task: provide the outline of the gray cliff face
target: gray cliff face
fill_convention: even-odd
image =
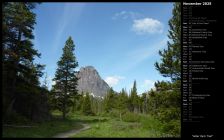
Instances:
[[[77,77],[79,78],[78,83],[77,90],[78,88],[79,93],[84,92],[88,92],[94,94],[94,96],[101,96],[101,97],[105,96],[107,91],[109,90],[109,86],[108,85],[100,76],[96,70],[93,66],[88,66],[84,67],[81,67],[79,73],[78,71]]]

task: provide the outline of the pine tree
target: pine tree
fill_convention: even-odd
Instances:
[[[122,90],[119,95],[118,97],[117,104],[117,108],[119,109],[120,115],[120,120],[122,120],[122,111],[125,111],[127,109],[128,105],[128,96],[126,91],[124,91],[126,90],[122,88]]]
[[[91,102],[89,93],[87,92],[84,97],[84,100],[82,106],[82,111],[85,115],[89,115],[93,114],[91,108]]]
[[[54,88],[57,96],[58,96],[58,103],[59,101],[58,107],[61,112],[62,110],[63,115],[63,119],[65,119],[67,112],[68,114],[70,104],[74,101],[74,96],[77,95],[77,83],[78,79],[76,76],[77,71],[75,71],[75,69],[78,65],[78,63],[74,54],[75,46],[71,37],[70,36],[67,40],[63,49],[63,53],[61,58],[60,59],[57,64],[58,66],[57,70],[56,71],[54,80],[55,82]],[[72,99],[73,97],[73,101]]]
[[[84,100],[84,93],[82,90],[81,94],[78,94],[76,99],[75,97],[76,101],[76,104],[73,105],[77,105],[76,106],[79,111],[82,111],[82,107]]]
[[[34,57],[36,56],[40,57],[40,54],[33,47],[32,40],[34,37],[32,31],[34,28],[35,21],[35,17],[36,15],[31,11],[34,7],[35,9],[35,4],[31,3],[17,3],[9,2],[3,4],[3,44],[3,69],[4,67],[6,72],[7,70],[6,78],[8,78],[9,85],[9,89],[11,89],[11,94],[13,95],[15,91],[15,87],[17,82],[18,76],[28,79],[29,74],[30,75],[34,77],[35,71],[35,67],[40,67],[40,65],[37,65],[33,64]]]
[[[141,97],[140,98],[140,102],[142,113],[144,113],[144,114],[148,112],[148,104],[147,93],[143,93]]]
[[[163,82],[165,81],[155,83],[156,91],[151,93],[149,99],[149,104],[151,113],[157,116],[158,119],[166,124],[164,128],[171,132],[171,134],[174,130],[175,132],[178,136],[180,132],[181,106],[181,101],[180,103],[181,97],[180,91],[181,69],[181,3],[175,3],[174,6],[173,13],[173,17],[169,20],[169,24],[170,28],[168,36],[170,40],[168,43],[168,48],[163,50],[164,51],[159,51],[160,56],[162,56],[162,62],[159,64],[157,61],[155,64],[156,69],[165,77],[170,77],[172,81],[171,83],[169,82]]]
[[[137,111],[139,101],[138,100],[137,89],[136,85],[136,81],[135,79],[133,86],[133,88],[131,90],[130,101],[131,99],[131,105],[132,109],[130,109],[136,113]]]
[[[168,41],[168,48],[163,50],[164,51],[159,51],[160,56],[162,56],[161,60],[163,61],[160,63],[156,62],[155,65],[156,69],[164,76],[166,77],[170,77],[172,81],[180,80],[181,76],[181,4],[179,3],[175,3],[174,6],[173,12],[173,16],[169,21],[169,26],[170,28],[168,38],[169,36],[170,41]]]
[[[113,107],[114,109],[115,105],[114,103],[115,99],[115,95],[113,89],[114,88],[110,88],[108,91],[106,96],[104,100],[105,108],[104,108],[106,112],[108,112],[112,110]]]
[[[39,100],[40,91],[40,87],[39,78],[43,75],[42,71],[44,66],[33,62],[35,56],[40,57],[40,54],[33,47],[32,39],[34,39],[33,32],[36,18],[36,14],[31,11],[35,8],[36,4],[27,2],[23,3],[13,2],[7,2],[2,5],[3,10],[2,19],[2,35],[3,37],[2,42],[3,60],[2,58],[3,66],[3,103],[3,110],[5,115],[15,110],[23,115],[28,116],[32,119],[33,114],[32,112],[32,107],[38,107],[38,105],[33,105],[39,103],[33,100]],[[22,101],[26,99],[30,101],[25,103],[20,106]],[[29,106],[31,109],[28,109]]]
[[[158,82],[155,82],[154,87],[155,85],[156,91],[161,91],[172,90],[173,89],[172,84],[171,82],[160,81],[156,81]]]

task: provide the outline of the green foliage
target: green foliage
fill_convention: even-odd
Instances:
[[[122,89],[122,90],[118,95],[117,107],[119,110],[123,110],[127,108],[128,106],[128,95],[125,89]]]
[[[181,109],[181,95],[179,87],[179,81],[172,83],[169,82],[167,83],[163,81],[161,82],[157,82],[156,84],[156,88],[159,90],[153,91],[152,91],[148,94],[150,95],[149,100],[149,111],[151,115],[152,115],[159,120],[164,124],[162,130],[164,132],[174,136],[178,136],[180,135],[180,131]]]
[[[144,126],[143,122],[147,122],[147,120],[141,122],[142,117],[140,117],[140,121],[138,122],[129,122],[121,121],[116,118],[110,117],[106,117],[108,118],[104,121],[93,121],[97,118],[100,119],[102,118],[104,120],[105,117],[91,116],[75,116],[75,118],[82,118],[80,119],[84,122],[92,122],[88,124],[91,126],[91,129],[86,130],[79,133],[71,137],[97,137],[95,138],[103,137],[101,138],[110,137],[122,138],[127,137],[134,138],[138,137],[142,137],[147,138],[145,137],[151,138],[168,137],[172,137],[161,130],[162,129],[162,125],[159,121],[154,118],[151,117],[151,124],[150,128],[152,129],[149,129],[149,127],[144,127],[143,124]],[[145,116],[144,119],[148,118],[150,116]]]
[[[77,111],[82,111],[82,107],[84,99],[84,93],[82,92],[81,94],[77,94],[73,99],[73,103],[72,110],[73,113]]]
[[[141,97],[139,99],[139,103],[141,107],[140,109],[142,109],[140,111],[144,114],[145,114],[149,112],[148,101],[148,94],[147,93],[143,93]]]
[[[120,116],[120,111],[116,109],[112,109],[109,113],[109,116],[116,118],[119,118]]]
[[[36,17],[32,10],[35,8],[36,4],[27,2],[26,3],[12,2],[7,2],[2,5],[3,10],[2,25],[3,30],[2,34],[3,38],[2,42],[3,60],[2,58],[3,68],[3,110],[4,118],[3,122],[7,123],[10,115],[14,112],[16,112],[20,115],[30,119],[34,121],[44,120],[49,118],[48,114],[47,95],[46,95],[48,91],[40,87],[39,78],[43,75],[42,70],[44,69],[44,65],[36,64],[33,62],[35,57],[40,57],[38,51],[33,48],[32,39],[34,39],[33,31],[35,23]],[[16,124],[16,118],[15,121]]]
[[[139,99],[137,93],[136,81],[134,81],[133,88],[131,90],[130,100],[129,98],[130,102],[129,100],[130,104],[130,108],[132,112],[135,111],[133,112],[137,112],[139,103]]]
[[[153,116],[149,115],[141,115],[140,121],[143,127],[144,128],[150,130],[154,130],[152,129],[159,131],[163,131],[163,128],[161,126],[164,124],[162,122],[157,119],[156,120]]]
[[[52,90],[55,94],[54,98],[56,98],[56,106],[59,110],[63,112],[63,117],[65,120],[66,115],[69,111],[69,107],[71,107],[74,103],[74,98],[77,93],[77,84],[78,78],[76,77],[76,73],[75,69],[78,65],[78,63],[74,54],[73,53],[74,49],[75,51],[75,46],[71,37],[70,36],[67,40],[63,49],[63,53],[62,56],[58,62],[58,67],[56,71],[54,80],[56,84],[53,86],[53,90]]]
[[[163,122],[168,122],[174,120],[179,120],[181,119],[180,116],[181,111],[180,113],[180,108],[177,108],[174,107],[170,108],[160,108],[157,113],[158,119],[162,121]]]
[[[164,124],[162,130],[167,133],[174,136],[175,137],[179,137],[181,132],[181,121],[179,120],[173,120],[169,121],[169,122]]]
[[[41,71],[43,67],[42,65],[37,65],[33,63],[34,57],[36,56],[40,57],[40,54],[33,47],[32,41],[30,40],[34,38],[33,33],[35,22],[35,15],[32,11],[33,8],[35,8],[35,4],[31,3],[18,3],[8,2],[3,5],[3,59],[4,77],[8,83],[6,85],[7,90],[11,92],[12,96],[14,96],[15,88],[18,78],[23,79],[23,82],[30,83],[37,85],[39,84],[38,77],[42,75]]]
[[[156,91],[164,91],[172,89],[172,83],[171,82],[161,81],[162,82],[158,81],[157,82],[156,81],[154,85],[156,89]]]
[[[84,100],[82,106],[82,112],[86,115],[93,115],[94,114],[91,109],[91,104],[90,97],[89,93],[86,93],[84,97]]]
[[[116,108],[116,101],[117,97],[115,93],[111,87],[108,91],[108,92],[105,97],[104,100],[104,105],[105,107],[104,108],[105,112],[109,112],[114,108]]]
[[[123,90],[116,96],[118,96],[117,99],[116,104],[117,106],[116,107],[119,111],[119,117],[121,121],[122,119],[123,112],[124,114],[128,109],[128,95],[125,89],[121,89]]]
[[[162,63],[155,62],[155,67],[163,76],[171,78],[172,82],[160,81],[155,83],[156,90],[138,96],[136,82],[135,80],[129,96],[123,88],[120,93],[116,93],[111,87],[103,100],[94,98],[87,93],[85,96],[81,95],[77,95],[77,80],[75,68],[79,65],[74,54],[75,46],[71,37],[68,38],[63,49],[63,53],[60,59],[57,63],[58,67],[55,74],[55,84],[50,94],[47,88],[46,77],[44,87],[40,87],[38,78],[42,76],[43,65],[33,64],[34,56],[41,56],[33,47],[31,40],[34,38],[32,32],[35,22],[35,14],[31,11],[35,6],[35,4],[27,3],[3,3],[3,10],[3,82],[3,110],[5,122],[12,123],[19,122],[30,123],[29,120],[38,120],[38,114],[48,114],[46,100],[50,104],[52,109],[57,109],[62,112],[56,113],[58,117],[62,113],[64,120],[51,121],[48,123],[40,125],[36,128],[16,130],[18,132],[25,133],[30,132],[33,137],[51,136],[57,132],[61,132],[72,128],[67,124],[75,122],[64,119],[68,114],[70,119],[75,119],[71,117],[75,111],[79,111],[86,115],[79,119],[83,121],[84,117],[86,122],[93,124],[97,122],[100,124],[95,125],[92,130],[86,131],[87,136],[94,136],[98,135],[103,136],[136,136],[135,133],[139,136],[161,136],[164,134],[169,134],[176,136],[180,136],[180,102],[181,98],[180,89],[180,4],[175,4],[172,18],[169,22],[170,29],[169,34],[170,41],[167,49],[159,52],[162,57]],[[112,118],[107,122],[102,121],[98,115],[92,118],[94,114],[98,114]],[[5,128],[4,135],[10,134],[16,129]],[[42,115],[43,118],[47,118],[47,116]],[[16,133],[15,136],[22,136]],[[72,107],[73,113],[70,111]],[[59,125],[59,129],[55,128]],[[144,115],[139,114],[144,112]]]
[[[181,101],[180,91],[177,91],[173,90],[169,91],[165,90],[166,91],[156,91],[152,93],[150,93],[149,102],[150,109],[149,113],[155,117],[153,118],[156,118],[162,122],[162,131],[171,135],[175,136],[179,136],[180,134],[180,129],[181,123],[180,125],[181,115],[181,109],[180,105],[181,105],[180,101]]]
[[[3,127],[2,136],[2,137],[7,138],[47,138],[52,137],[60,133],[68,131],[72,129],[79,129],[83,127],[81,124],[77,123],[77,121],[73,119],[71,120],[66,120],[56,119],[43,123],[38,123],[30,125],[35,127],[25,128],[7,127]]]
[[[181,4],[179,3],[175,3],[174,6],[173,13],[173,17],[169,20],[169,24],[170,28],[168,37],[172,40],[168,42],[168,48],[163,50],[164,51],[159,51],[160,56],[162,56],[161,60],[163,61],[160,63],[156,62],[155,65],[156,69],[165,77],[170,77],[172,81],[172,83],[163,81],[159,82],[159,81],[155,83],[156,91],[152,91],[148,94],[150,95],[149,101],[150,111],[148,111],[166,125],[162,126],[164,131],[170,133],[170,134],[179,136],[180,132],[180,122],[181,116],[180,118],[181,110],[180,112],[181,105],[180,101],[181,101],[180,81],[181,77],[181,15]]]
[[[31,122],[31,120],[30,120],[26,117],[19,114],[15,112],[11,112],[6,115],[8,116],[5,116],[5,120],[3,121],[8,122],[6,123],[10,125],[11,124],[16,125],[14,124],[19,125],[24,125],[32,123]]]

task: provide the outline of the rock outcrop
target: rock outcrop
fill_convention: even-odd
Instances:
[[[100,76],[96,69],[92,66],[87,66],[85,67],[81,67],[79,73],[78,71],[77,77],[79,78],[78,83],[77,90],[78,88],[79,93],[84,92],[88,92],[94,96],[98,97],[102,97],[105,96],[110,87],[108,85]]]

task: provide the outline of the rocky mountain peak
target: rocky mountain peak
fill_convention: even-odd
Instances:
[[[96,69],[92,66],[87,66],[85,67],[81,67],[79,72],[78,73],[77,77],[79,78],[78,83],[77,90],[78,88],[79,93],[84,92],[89,92],[91,95],[91,93],[95,96],[99,96],[103,97],[109,89],[109,87],[107,83],[102,79]]]

